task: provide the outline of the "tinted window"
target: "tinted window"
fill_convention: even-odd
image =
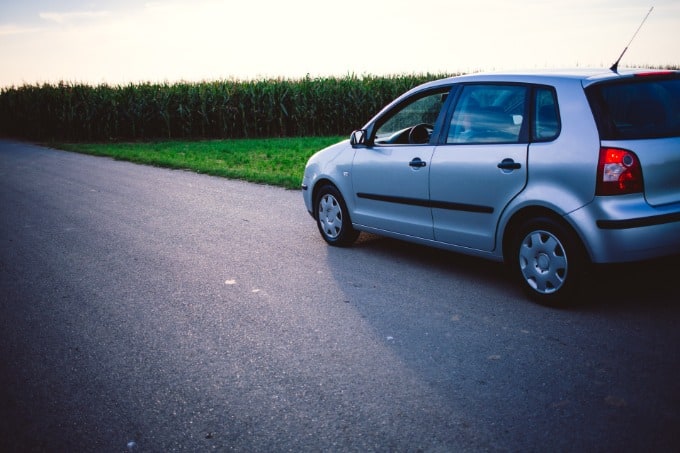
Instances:
[[[518,143],[525,112],[525,104],[527,88],[523,86],[511,85],[470,85],[464,87],[453,113],[449,127],[446,143],[459,144],[498,143]]]
[[[663,137],[680,136],[680,78],[672,79],[653,79],[635,80],[623,83],[597,85],[589,88],[587,92],[602,139],[637,139]]]
[[[554,90],[547,88],[537,88],[535,94],[535,101],[534,109],[535,113],[532,131],[532,141],[546,141],[554,139],[559,133],[560,127],[556,96]]]

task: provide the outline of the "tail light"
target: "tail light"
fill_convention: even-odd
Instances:
[[[602,147],[600,153],[597,178],[596,195],[619,195],[642,192],[643,190],[643,183],[641,167],[637,156],[632,152],[628,150],[616,148]]]

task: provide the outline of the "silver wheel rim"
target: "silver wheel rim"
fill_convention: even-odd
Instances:
[[[326,194],[321,197],[319,204],[319,225],[326,236],[330,239],[335,239],[340,235],[342,228],[343,215],[342,210],[338,201],[335,197],[329,194]]]
[[[522,274],[527,283],[537,292],[543,294],[550,294],[559,290],[565,284],[568,268],[568,262],[564,247],[558,238],[548,231],[538,230],[527,234],[521,244],[519,252],[519,263]]]

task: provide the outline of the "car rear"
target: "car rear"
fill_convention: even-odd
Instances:
[[[586,92],[600,136],[600,150],[594,203],[573,214],[578,223],[594,221],[595,227],[584,232],[594,262],[619,262],[652,258],[680,252],[680,71],[638,71],[616,76],[587,85]]]

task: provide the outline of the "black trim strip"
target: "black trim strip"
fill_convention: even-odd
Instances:
[[[470,212],[490,214],[493,213],[494,209],[493,207],[484,206],[442,201],[431,201],[429,205],[433,208]]]
[[[442,209],[468,212],[483,213],[489,214],[494,212],[493,207],[441,201],[435,201],[412,198],[381,195],[362,193],[357,193],[357,197],[365,199],[401,204]]]
[[[430,201],[421,199],[403,197],[389,196],[371,194],[363,193],[357,193],[357,197],[365,199],[394,203],[425,207],[430,207]]]
[[[598,220],[596,223],[599,228],[604,229],[625,229],[641,227],[658,225],[680,221],[680,213],[671,213],[662,215],[631,219],[621,220]]]

